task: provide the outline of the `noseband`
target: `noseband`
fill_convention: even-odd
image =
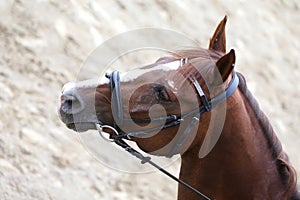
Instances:
[[[193,127],[197,124],[202,114],[206,112],[210,112],[214,107],[223,102],[234,93],[237,88],[239,84],[239,79],[236,73],[234,72],[231,80],[227,88],[221,93],[210,100],[208,100],[203,91],[200,85],[197,80],[191,80],[192,83],[200,99],[202,106],[195,109],[187,113],[182,114],[178,115],[169,115],[165,117],[160,117],[148,119],[128,119],[124,118],[124,115],[122,103],[122,95],[120,85],[120,74],[118,71],[114,71],[110,74],[105,74],[109,81],[111,93],[111,107],[114,120],[114,127],[108,126],[110,125],[105,125],[101,122],[97,123],[96,126],[101,136],[105,128],[110,129],[110,140],[114,142],[121,147],[134,156],[141,160],[142,164],[148,163],[162,172],[185,187],[189,189],[195,193],[203,199],[210,200],[210,198],[205,195],[198,190],[181,180],[176,177],[153,162],[152,162],[150,157],[146,157],[127,144],[123,139],[131,139],[135,137],[144,136],[155,131],[159,131],[165,129],[176,126],[183,122],[187,117],[193,117],[189,124],[185,129],[183,133],[178,140],[169,153],[167,157],[171,157],[176,154],[178,150],[183,143]],[[140,131],[127,133],[121,133],[121,128],[127,121],[133,121],[137,123],[164,122],[164,125]],[[186,60],[188,59],[182,59],[181,62]]]

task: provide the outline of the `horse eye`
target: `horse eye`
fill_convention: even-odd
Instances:
[[[166,89],[163,85],[159,85],[154,88],[154,89],[156,97],[158,101],[170,101],[170,98],[168,93]]]

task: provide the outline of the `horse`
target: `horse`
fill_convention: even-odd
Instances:
[[[182,157],[179,178],[212,199],[300,199],[300,194],[297,185],[297,175],[288,158],[267,117],[261,110],[257,102],[248,89],[244,75],[235,71],[235,53],[233,49],[226,53],[226,42],[225,27],[227,20],[226,15],[219,24],[210,40],[208,49],[196,48],[177,50],[151,64],[120,75],[117,71],[107,75],[107,81],[87,85],[85,82],[73,83],[67,83],[63,88],[59,110],[60,118],[69,128],[79,132],[97,128],[96,124],[107,125],[107,133],[133,141],[145,152],[155,155],[169,157],[178,154]],[[179,184],[178,189],[178,200],[193,199],[200,199],[197,194]]]

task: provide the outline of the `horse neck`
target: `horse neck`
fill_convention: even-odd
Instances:
[[[180,178],[210,197],[216,199],[269,199],[285,199],[286,192],[288,189],[282,178],[277,165],[278,152],[275,151],[281,151],[281,146],[272,151],[272,143],[268,137],[266,131],[274,131],[265,128],[257,118],[257,114],[243,93],[239,89],[227,100],[228,106],[224,127],[220,137],[217,143],[213,149],[206,157],[199,159],[198,155],[200,146],[197,146],[182,155],[182,164],[180,174]],[[178,199],[198,199],[191,192],[179,186]],[[276,145],[278,142],[276,136],[272,132],[272,137],[275,137]]]

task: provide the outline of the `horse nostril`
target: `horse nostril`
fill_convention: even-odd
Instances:
[[[79,112],[83,109],[83,105],[76,96],[69,94],[65,95],[64,93],[61,97],[61,110],[67,114],[75,114]]]

